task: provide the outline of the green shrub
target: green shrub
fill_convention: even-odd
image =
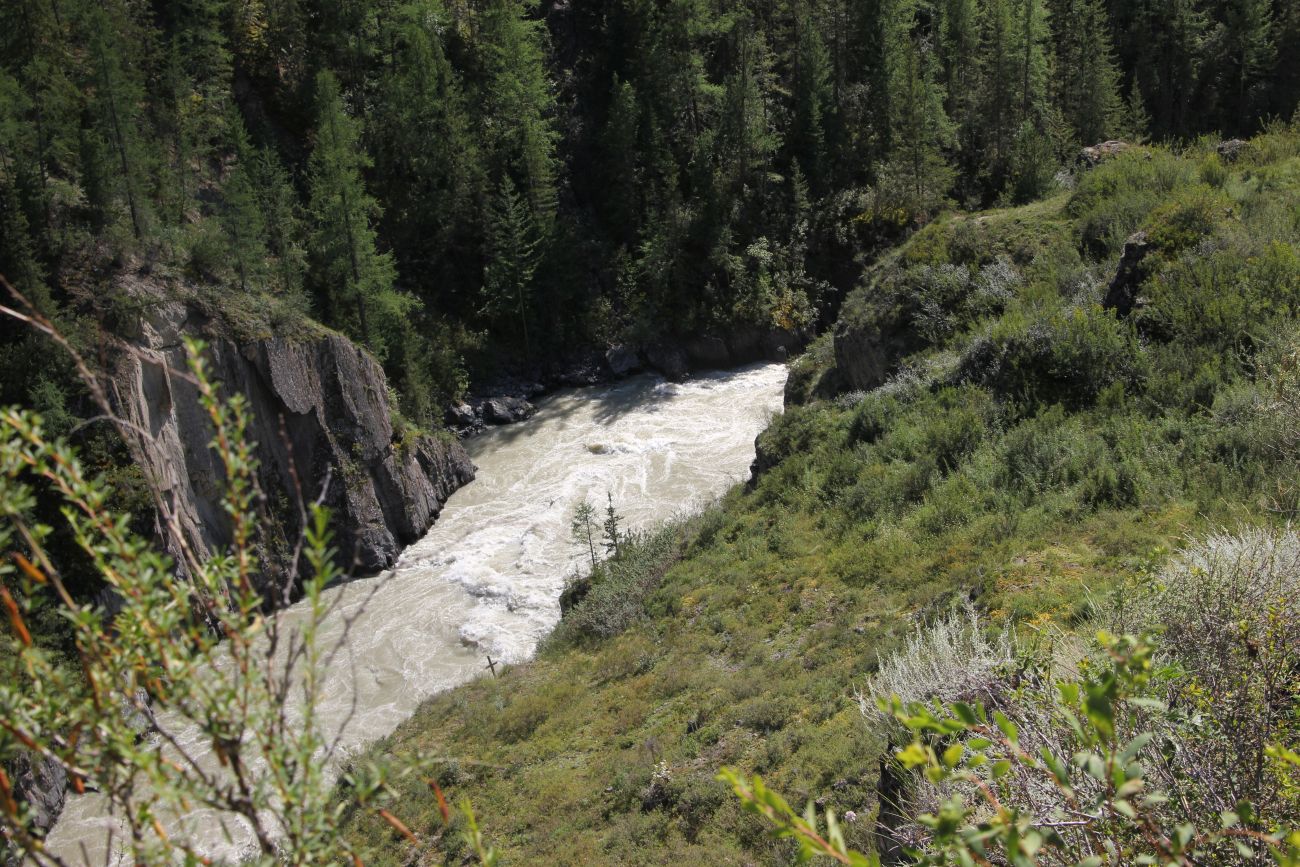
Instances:
[[[680,556],[682,548],[682,527],[671,523],[646,531],[624,531],[616,554],[599,562],[583,582],[586,586],[578,601],[566,613],[556,634],[561,640],[585,637],[609,638],[621,632],[645,614],[645,602],[667,570]]]
[[[1119,321],[1113,313],[1092,305],[1060,309],[1033,319],[1004,318],[989,335],[975,338],[966,348],[960,362],[958,375],[961,380],[983,384],[1002,396],[1035,406],[1060,402],[1069,407],[1091,406],[1101,394],[1116,384],[1135,389],[1145,378],[1148,367],[1146,356],[1130,323]]]
[[[1106,162],[1083,175],[1069,201],[1066,212],[1077,221],[1081,240],[1085,249],[1098,256],[1117,253],[1126,239],[1144,223],[1148,216],[1170,193],[1192,182],[1195,170],[1190,163],[1162,149],[1135,148]]]
[[[1189,249],[1218,229],[1227,220],[1232,219],[1234,206],[1231,199],[1221,191],[1202,184],[1195,184],[1179,190],[1178,194],[1154,209],[1148,216],[1144,227],[1149,243],[1167,257]]]

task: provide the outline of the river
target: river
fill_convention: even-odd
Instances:
[[[325,672],[320,720],[326,735],[337,735],[345,752],[390,733],[428,697],[485,673],[486,656],[509,663],[525,660],[560,617],[558,599],[567,577],[580,567],[583,555],[569,536],[574,508],[585,499],[602,508],[609,492],[627,527],[643,527],[698,508],[747,477],[755,437],[781,408],[785,366],[770,364],[699,376],[681,384],[643,375],[611,385],[564,391],[544,399],[532,420],[487,431],[465,443],[478,469],[477,479],[453,495],[428,535],[405,551],[392,571],[330,588],[332,612],[319,638],[326,646],[343,645]],[[107,830],[115,824],[96,795],[72,796],[48,840],[51,850],[71,863],[105,864]],[[222,840],[216,816],[188,816],[186,826],[197,829],[201,847],[214,858],[239,858],[243,843]],[[293,606],[279,615],[291,619],[305,614]]]

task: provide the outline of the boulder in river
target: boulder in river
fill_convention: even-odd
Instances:
[[[698,336],[688,340],[684,348],[692,368],[702,370],[725,369],[732,364],[731,355],[726,344],[721,338],[713,336]]]
[[[497,425],[508,424],[524,420],[535,414],[537,408],[528,401],[520,397],[507,395],[490,398],[482,403],[481,412],[484,422]]]
[[[624,376],[640,368],[641,360],[635,349],[626,345],[619,345],[609,348],[605,354],[606,363],[612,373],[616,376]]]
[[[684,380],[689,372],[689,365],[685,354],[678,345],[670,343],[656,343],[647,347],[645,354],[648,362],[669,380],[676,382]]]

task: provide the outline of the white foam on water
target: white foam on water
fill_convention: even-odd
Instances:
[[[757,435],[780,408],[786,368],[770,363],[672,384],[646,375],[608,386],[563,392],[544,400],[531,420],[489,431],[465,443],[479,469],[475,481],[453,495],[430,533],[405,551],[392,571],[327,590],[334,610],[319,632],[325,647],[340,646],[324,676],[319,716],[327,739],[335,737],[348,753],[392,732],[425,698],[484,673],[485,655],[509,663],[526,660],[560,616],[558,600],[566,579],[579,568],[585,555],[571,540],[570,523],[576,506],[586,499],[603,515],[608,491],[627,528],[643,527],[696,508],[747,477]],[[97,795],[72,797],[48,841],[52,850],[73,864],[83,863],[83,845],[93,864],[105,864],[107,830],[115,825]],[[175,831],[191,835],[213,859],[235,859],[249,851],[248,835],[237,820],[226,820],[233,840],[224,839],[220,814],[199,810],[177,821]],[[181,732],[182,741],[203,752],[203,736],[197,730]],[[306,610],[295,605],[278,615],[291,621],[304,619]]]

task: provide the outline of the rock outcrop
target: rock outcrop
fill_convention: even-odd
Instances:
[[[1143,279],[1142,266],[1152,248],[1145,231],[1138,231],[1127,239],[1121,251],[1121,256],[1116,272],[1109,285],[1103,301],[1104,308],[1115,310],[1118,316],[1125,317],[1142,304],[1138,294]]]
[[[31,752],[22,752],[8,766],[15,797],[27,805],[31,812],[33,827],[43,834],[53,827],[63,808],[66,797],[67,775],[64,769],[58,762]]]
[[[1250,146],[1249,142],[1239,139],[1234,138],[1222,142],[1217,146],[1216,150],[1221,159],[1225,162],[1230,164],[1234,163],[1248,150]]]
[[[925,343],[914,328],[910,317],[886,305],[867,304],[860,310],[850,311],[843,314],[834,332],[833,343],[835,363],[842,386],[849,390],[871,390],[883,384],[895,371],[901,359],[923,347]]]
[[[1109,140],[1095,145],[1082,148],[1077,158],[1078,166],[1085,169],[1093,168],[1105,161],[1123,153],[1133,147],[1128,143],[1117,140]]]
[[[259,545],[264,574],[260,588],[271,606],[290,599],[294,544],[301,532],[300,503],[321,499],[332,510],[334,536],[343,566],[359,571],[376,571],[392,564],[403,547],[427,531],[450,494],[473,478],[474,467],[458,442],[395,428],[387,384],[379,363],[343,336],[317,328],[291,338],[271,336],[243,341],[229,336],[197,306],[182,301],[159,300],[148,303],[138,322],[116,335],[124,342],[112,369],[113,398],[121,414],[149,437],[141,456],[144,471],[157,481],[190,550],[200,559],[231,542],[230,524],[221,506],[223,469],[209,446],[214,431],[186,371],[183,335],[204,337],[209,374],[225,394],[243,394],[251,415],[248,435],[255,444],[262,492]]]

